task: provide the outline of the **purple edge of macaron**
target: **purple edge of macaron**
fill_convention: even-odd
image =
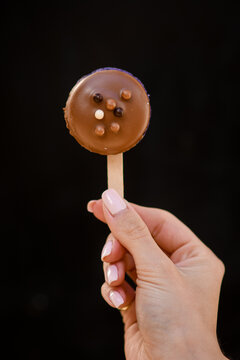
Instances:
[[[119,68],[111,67],[102,67],[104,68],[99,68],[95,70],[94,70],[88,74],[82,76],[77,82],[77,83],[86,77],[93,74],[97,72],[100,72],[104,70],[117,70],[126,73],[136,79],[141,85],[145,91],[147,96],[149,100],[150,113],[149,117],[149,121],[147,126],[143,134],[141,139],[135,144],[135,146],[142,140],[146,133],[148,129],[150,123],[151,113],[150,99],[150,95],[148,94],[144,85],[139,78],[138,78],[131,73],[125,70]]]

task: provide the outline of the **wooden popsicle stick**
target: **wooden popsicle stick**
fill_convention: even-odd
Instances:
[[[124,197],[124,190],[123,169],[123,153],[118,153],[120,154],[112,155],[107,155],[107,170],[108,184],[108,188],[112,188],[114,189],[118,192],[120,196]]]

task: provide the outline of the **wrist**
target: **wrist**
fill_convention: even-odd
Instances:
[[[205,341],[199,337],[197,344],[195,341],[195,346],[189,347],[189,353],[188,351],[189,360],[191,359],[202,360],[202,359],[207,360],[217,360],[215,359],[222,360],[229,360],[222,352],[218,342],[217,337],[212,338],[212,340],[209,336]]]
[[[175,360],[180,358],[187,360],[194,360],[192,359],[199,360],[229,360],[222,352],[218,342],[216,334],[210,332],[205,329],[205,331],[201,331],[193,333],[187,335],[186,332],[184,337],[178,334],[179,335],[175,337],[175,341],[170,342],[175,345],[170,347],[172,349],[168,352],[166,351],[167,356],[166,360]]]
[[[155,352],[153,351],[152,355],[152,359],[158,360],[159,358],[169,360],[176,360],[180,359],[191,360],[221,360],[229,360],[222,352],[219,346],[217,339],[212,340],[209,338],[205,342],[200,336],[198,340],[190,344],[189,343],[184,345],[184,342],[176,342],[172,345],[164,348],[164,347],[161,348],[161,352],[159,354],[159,347]]]

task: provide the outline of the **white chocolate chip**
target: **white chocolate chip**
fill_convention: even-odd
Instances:
[[[96,110],[95,114],[95,118],[99,120],[103,119],[104,115],[104,112],[102,110],[98,109],[99,110]]]

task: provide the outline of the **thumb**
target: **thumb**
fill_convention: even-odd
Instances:
[[[122,199],[116,191],[112,189],[107,189],[102,195],[104,217],[112,233],[125,248],[130,252],[134,259],[137,270],[144,265],[149,267],[169,265],[170,261],[163,251],[159,247],[153,239],[149,230],[145,223],[134,209],[126,200]]]

